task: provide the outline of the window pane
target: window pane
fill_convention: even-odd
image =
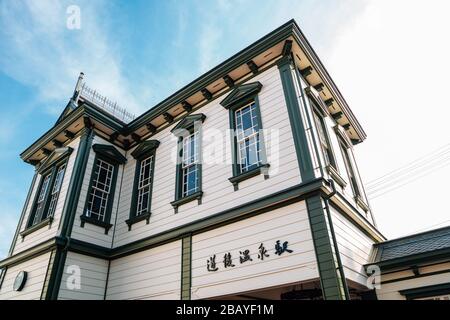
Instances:
[[[43,178],[45,180],[43,180],[37,201],[34,215],[32,225],[39,223],[42,219],[42,217],[45,206],[44,200],[48,190],[51,177],[51,174],[49,174]]]
[[[199,178],[198,180],[199,171],[198,173],[199,167],[198,163],[199,161],[199,135],[198,130],[192,134],[184,138],[182,144],[183,148],[182,152],[183,156],[182,166],[182,197],[187,196],[193,194],[199,190]]]
[[[55,180],[52,190],[49,208],[48,212],[45,216],[53,216],[55,211],[59,193],[61,188],[62,183],[65,171],[65,165],[61,165],[58,169]]]
[[[322,121],[316,113],[315,111],[314,113],[314,117],[316,124],[318,132],[319,137],[322,144],[326,145],[328,144],[326,138],[324,130]]]
[[[183,196],[187,196],[192,194],[198,191],[198,169],[197,165],[194,165],[183,169]]]
[[[138,188],[137,204],[136,217],[149,211],[150,187],[152,180],[152,168],[153,156],[152,156],[140,161]]]
[[[238,149],[237,159],[241,173],[252,169],[256,167],[261,163],[260,150],[260,141],[258,121],[257,117],[256,106],[254,102],[253,102],[235,111],[237,144],[238,143],[237,149]]]
[[[104,222],[111,185],[114,166],[100,159],[98,159],[95,166],[94,174],[94,178],[92,182],[92,186],[89,194],[88,203],[85,215]]]
[[[196,132],[191,135],[183,139],[183,166],[188,166],[194,163],[198,162],[198,132]]]
[[[348,148],[341,143],[341,148],[343,155],[345,166],[346,166],[350,181],[353,191],[355,196],[360,196],[360,193],[353,167],[352,162],[351,162]]]
[[[322,150],[326,165],[332,165],[333,167],[337,169],[333,154],[329,142],[324,121],[324,119],[320,118],[322,117],[315,112],[313,113],[314,117]]]

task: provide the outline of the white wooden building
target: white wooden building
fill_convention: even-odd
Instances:
[[[377,229],[356,164],[354,150],[367,136],[318,57],[294,21],[290,21],[201,76],[135,119],[85,85],[81,74],[73,96],[55,124],[20,155],[36,170],[8,257],[1,262],[0,299],[351,299],[362,299],[372,292],[368,286],[365,265],[369,264],[373,245],[385,240]]]

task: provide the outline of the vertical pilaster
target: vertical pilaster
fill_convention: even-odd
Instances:
[[[94,134],[92,128],[88,127],[81,137],[79,146],[67,192],[66,200],[63,208],[60,229],[60,237],[65,241],[70,241],[71,232],[75,217],[77,206],[84,177]],[[54,259],[49,276],[48,288],[45,297],[46,300],[57,300],[67,255],[67,250],[63,247],[58,246],[54,254]]]
[[[181,266],[181,300],[191,300],[191,275],[192,253],[192,236],[190,234],[182,238],[182,243]]]
[[[290,53],[279,60],[278,65],[286,103],[290,124],[292,130],[294,143],[300,172],[302,178],[302,182],[306,182],[315,178],[311,155],[305,130],[304,124],[300,110],[299,100],[295,88],[293,74],[293,63]]]
[[[340,259],[331,219],[327,210],[324,202],[321,196],[317,194],[306,199],[310,225],[313,239],[319,272],[323,296],[324,300],[343,300],[348,299],[348,290]]]

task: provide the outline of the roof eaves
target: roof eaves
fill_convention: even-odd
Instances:
[[[368,266],[377,265],[382,271],[396,269],[403,267],[408,267],[432,261],[450,260],[450,248],[445,248],[436,250],[400,257],[382,261],[374,261],[363,266],[367,268]]]
[[[351,110],[342,94],[332,79],[330,75],[322,62],[299,27],[295,21],[293,21],[294,35],[296,40],[304,51],[307,56],[315,69],[319,72],[319,74],[326,82],[334,95],[338,100],[339,105],[342,107],[344,113],[347,117],[354,128],[356,132],[362,141],[366,139],[367,135],[363,129],[361,125]]]
[[[257,41],[248,46],[223,62],[191,82],[155,106],[151,108],[146,112],[128,124],[129,130],[132,131],[144,125],[154,118],[164,113],[170,108],[186,99],[208,85],[213,81],[224,76],[233,70],[269,48],[292,35],[296,24],[294,20],[291,20],[286,23]]]
[[[57,123],[40,137],[30,146],[21,153],[20,156],[23,161],[26,161],[36,152],[51,141],[56,136],[62,131],[69,127],[71,123],[82,116],[89,116],[116,131],[123,131],[126,125],[122,122],[99,108],[87,103],[83,103],[83,104],[70,113],[59,122]]]

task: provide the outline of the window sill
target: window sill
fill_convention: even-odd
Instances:
[[[125,221],[128,226],[128,230],[131,231],[132,225],[136,223],[141,221],[146,220],[146,224],[149,224],[149,220],[151,215],[151,212],[147,212],[138,216],[134,216]]]
[[[367,213],[370,209],[369,207],[360,196],[355,196],[355,200],[358,206],[362,209]]]
[[[40,229],[48,225],[50,227],[53,221],[53,217],[51,216],[46,218],[40,222],[28,228],[21,232],[20,233],[21,237],[22,235],[22,239],[27,235],[28,235],[32,233],[39,229]]]
[[[229,181],[233,184],[235,192],[236,191],[238,190],[238,184],[243,181],[264,173],[265,175],[264,174],[265,180],[269,178],[268,174],[265,171],[271,166],[268,164],[263,164],[249,171],[245,172],[233,177],[229,178]]]
[[[347,186],[347,182],[344,179],[335,168],[330,165],[329,165],[326,167],[329,174],[342,188],[345,188]]]
[[[174,208],[176,213],[178,212],[178,208],[179,206],[192,201],[197,200],[199,205],[201,204],[201,200],[203,193],[202,191],[199,191],[187,196],[184,197],[171,202],[171,204]]]
[[[107,235],[109,231],[109,230],[112,226],[112,224],[100,221],[96,219],[91,218],[84,215],[83,215],[81,216],[80,217],[81,223],[81,227],[84,227],[85,223],[89,223],[103,228],[105,229],[105,234]]]

